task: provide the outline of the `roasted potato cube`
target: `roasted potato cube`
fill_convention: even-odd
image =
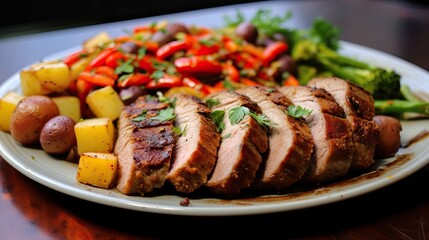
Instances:
[[[96,35],[85,41],[83,44],[84,49],[88,50],[89,51],[93,51],[97,49],[99,47],[112,41],[108,33],[106,32],[101,32]]]
[[[90,56],[80,59],[76,62],[70,67],[70,76],[73,81],[77,79],[78,75],[85,70],[85,68],[89,65],[90,61],[94,58],[93,56]]]
[[[70,71],[68,66],[61,61],[49,61],[47,62],[41,62],[34,64],[27,69],[22,70],[20,73],[21,88],[24,96],[37,95],[46,95],[55,92],[63,91],[69,87],[71,83]]]
[[[102,118],[106,117],[114,120],[118,118],[124,105],[118,94],[111,86],[107,86],[96,90],[90,93],[86,98],[86,102],[93,113],[97,117]]]
[[[75,127],[75,132],[77,143],[78,153],[81,154],[87,152],[92,152],[111,153],[114,147],[115,129],[112,121],[108,118],[91,118],[82,120],[76,123]]]
[[[84,153],[80,156],[76,178],[79,182],[97,187],[104,188],[110,188],[114,185],[117,174],[118,162],[117,157],[113,154],[109,153],[105,153],[87,152],[89,153]]]
[[[10,126],[11,118],[12,114],[20,100],[23,100],[23,96],[22,95],[15,92],[8,92],[7,94],[0,99],[0,129],[3,131],[10,132]]]
[[[79,98],[74,96],[60,96],[58,97],[52,97],[52,99],[57,105],[60,111],[60,115],[68,116],[68,117],[72,118],[75,122],[79,122],[80,118],[81,120],[81,115],[80,102]]]

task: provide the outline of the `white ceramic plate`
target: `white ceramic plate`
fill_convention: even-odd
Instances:
[[[289,192],[281,195],[270,195],[247,197],[231,200],[226,200],[204,197],[190,198],[190,206],[181,206],[180,202],[184,199],[185,195],[126,196],[115,190],[107,190],[80,184],[75,179],[77,164],[55,159],[46,154],[42,150],[26,148],[16,143],[8,133],[0,132],[0,153],[6,161],[23,174],[39,183],[58,191],[79,198],[105,205],[145,212],[180,215],[219,216],[259,214],[278,212],[307,208],[335,202],[361,195],[382,188],[408,176],[425,166],[429,161],[429,137],[424,137],[407,147],[400,149],[397,156],[379,161],[375,166],[361,175],[346,179],[333,184],[317,188],[307,189],[293,189]],[[401,74],[404,82],[410,85],[417,94],[429,101],[429,73],[414,65],[390,55],[364,47],[346,42],[342,42],[343,53],[381,66],[394,69]],[[413,120],[411,121],[403,121],[402,142],[404,146],[419,134],[429,130],[429,120]],[[18,72],[7,80],[0,88],[0,97],[9,91],[20,91]],[[74,48],[53,55],[45,59],[54,59],[63,57],[79,48]]]

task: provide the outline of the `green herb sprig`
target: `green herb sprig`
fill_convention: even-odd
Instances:
[[[311,114],[312,112],[312,110],[295,105],[290,105],[285,112],[286,114],[295,118],[299,118],[307,116]]]

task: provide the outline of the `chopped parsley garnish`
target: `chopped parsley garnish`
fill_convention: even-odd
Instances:
[[[145,108],[138,116],[132,119],[131,120],[131,121],[138,122],[142,121],[146,119],[147,110]]]
[[[174,109],[170,107],[165,109],[160,110],[157,116],[151,117],[151,119],[156,120],[163,122],[163,121],[167,121],[171,120],[175,118],[174,111]]]
[[[182,131],[181,129],[177,127],[173,127],[172,129],[174,133],[175,133],[179,136],[185,136],[187,128],[187,123]]]
[[[132,65],[133,59],[130,59],[122,63],[117,67],[116,66],[115,73],[118,74],[126,73],[130,73],[134,72],[134,66]]]
[[[168,121],[174,119],[175,117],[173,108],[170,107],[165,109],[160,110],[158,114],[155,116],[149,118],[149,119],[156,120],[163,122],[164,121]],[[146,119],[147,119],[147,110],[143,110],[138,116],[132,119],[131,120],[131,121],[138,122],[142,121]]]
[[[288,108],[285,112],[286,114],[295,118],[305,117],[306,116],[310,114],[311,114],[312,110],[304,108],[300,106],[294,105],[292,105],[288,107]]]
[[[139,61],[140,60],[146,55],[146,48],[144,47],[142,47],[138,49],[138,53],[137,57]]]
[[[254,112],[249,110],[249,108],[242,106],[236,106],[238,107],[231,108],[228,113],[231,124],[237,124],[241,121],[242,121],[245,116],[248,115],[254,119],[260,125],[264,127],[269,127],[273,124],[269,118],[262,114],[258,114]]]
[[[223,110],[216,110],[212,112],[211,113],[211,117],[217,128],[217,130],[218,132],[222,132],[225,127],[224,119],[225,111]]]
[[[241,106],[236,106],[238,107],[231,108],[228,113],[230,122],[234,125],[234,124],[238,124],[247,114],[248,116],[250,112],[249,108]]]
[[[153,72],[150,76],[150,77],[156,81],[163,77],[164,75],[164,71],[160,70],[157,70]]]
[[[211,108],[219,104],[220,102],[220,101],[216,99],[211,98],[209,99],[208,99],[205,101],[209,108]]]

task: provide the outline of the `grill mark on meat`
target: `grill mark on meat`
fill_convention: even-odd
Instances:
[[[219,148],[217,162],[212,174],[207,182],[206,187],[213,193],[226,197],[231,197],[237,195],[244,189],[249,187],[254,180],[258,169],[263,159],[261,154],[267,150],[268,146],[268,138],[266,130],[261,126],[250,116],[245,116],[238,124],[232,125],[229,120],[229,116],[228,111],[232,108],[238,106],[244,106],[257,113],[261,112],[258,105],[245,96],[231,91],[221,91],[206,97],[218,100],[219,104],[213,107],[211,111],[218,110],[224,110],[225,114],[224,119],[225,127],[221,134],[222,139]]]
[[[306,122],[310,128],[315,144],[311,163],[309,168],[301,180],[303,182],[321,183],[341,177],[345,176],[348,172],[352,159],[352,155],[354,151],[352,140],[351,129],[350,123],[344,118],[345,114],[343,109],[338,105],[334,99],[326,90],[322,89],[305,86],[297,86],[295,87],[281,87],[277,89],[291,100],[294,105],[298,105],[308,109],[313,110],[311,114],[305,117]]]
[[[174,144],[174,135],[172,130],[173,126],[172,121],[160,121],[151,119],[150,116],[155,116],[163,109],[167,108],[169,104],[159,102],[155,99],[150,99],[141,97],[132,104],[124,107],[118,121],[118,137],[114,152],[118,155],[118,180],[116,188],[123,193],[127,195],[144,194],[152,191],[156,188],[161,188],[164,184],[167,178],[167,174],[170,167],[170,162],[172,151]],[[144,111],[146,111],[146,120],[138,121],[131,120],[136,117]]]
[[[273,123],[270,129],[269,144],[269,149],[267,152],[267,157],[260,169],[256,179],[253,186],[258,189],[270,189],[283,190],[300,180],[309,166],[314,144],[309,128],[302,118],[294,118],[286,114],[287,107],[293,104],[284,95],[275,90],[264,87],[248,87],[237,90],[238,93],[245,95],[258,104],[261,109],[263,114],[269,118]]]
[[[179,94],[170,97],[175,100],[175,123],[178,128],[185,131],[183,135],[178,137],[173,151],[171,168],[168,174],[168,180],[175,188],[179,192],[189,193],[194,191],[207,182],[208,176],[212,171],[216,162],[217,152],[220,142],[220,133],[217,132],[216,127],[210,117],[211,110],[199,99],[190,95]]]
[[[350,167],[350,171],[365,169],[372,165],[375,162],[373,157],[375,151],[375,147],[379,140],[379,132],[378,127],[373,120],[374,115],[375,115],[374,102],[372,95],[361,87],[342,79],[332,77],[334,78],[317,78],[312,80],[307,84],[310,86],[322,88],[329,92],[334,98],[339,105],[343,108],[352,127],[353,139],[355,150],[354,158]]]

